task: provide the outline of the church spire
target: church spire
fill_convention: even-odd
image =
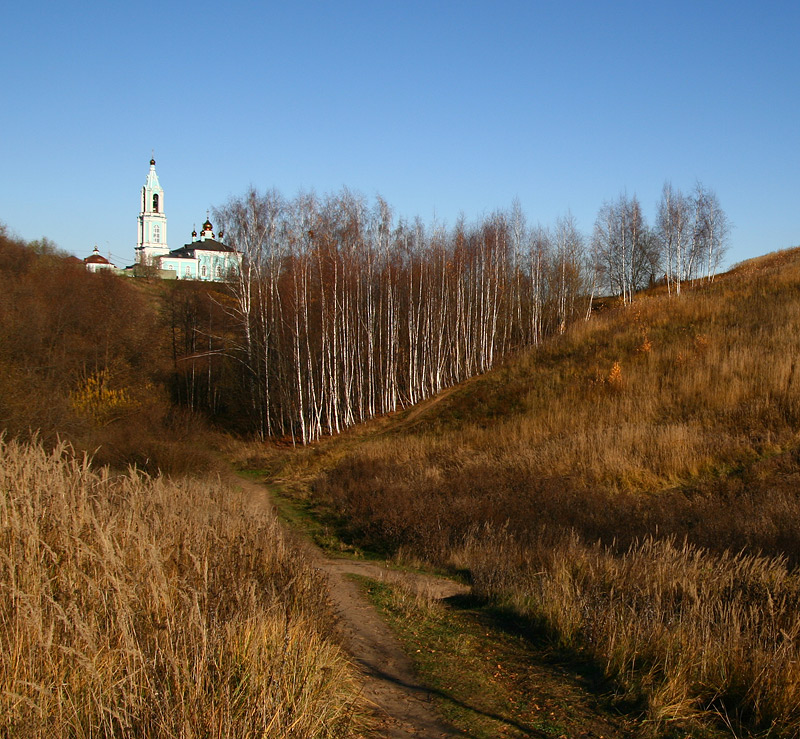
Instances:
[[[138,263],[151,264],[156,262],[158,257],[165,255],[170,251],[167,244],[166,216],[164,212],[164,191],[160,184],[156,170],[154,156],[151,156],[150,165],[145,184],[141,191],[140,212],[138,219],[138,227],[136,253]]]

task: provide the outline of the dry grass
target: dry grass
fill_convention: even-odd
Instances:
[[[355,688],[347,662],[326,632],[327,610],[321,577],[286,543],[275,521],[247,510],[241,494],[220,484],[145,478],[133,472],[117,477],[94,471],[62,445],[49,454],[41,446],[0,442],[0,737],[240,737],[251,736],[332,737],[349,735]]]
[[[574,536],[544,547],[521,546],[503,534],[476,539],[471,558],[476,591],[545,626],[561,644],[578,648],[594,657],[630,697],[645,701],[651,719],[658,724],[712,713],[759,731],[768,730],[771,736],[797,736],[800,728],[800,614],[796,609],[800,590],[800,576],[779,559],[740,554],[713,555],[690,545],[649,538],[620,556],[599,545],[586,545]]]
[[[343,532],[353,543],[471,571],[481,591],[549,630],[560,642],[590,653],[618,681],[624,693],[643,699],[655,723],[713,713],[729,724],[788,737],[800,734],[800,687],[797,604],[800,557],[800,287],[800,253],[792,251],[744,265],[710,285],[688,290],[678,299],[659,294],[638,297],[632,307],[609,310],[540,349],[507,362],[500,370],[471,380],[425,410],[363,441],[316,480],[315,494],[343,519]]]

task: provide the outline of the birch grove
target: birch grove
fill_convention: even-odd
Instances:
[[[730,227],[726,215],[720,206],[716,193],[698,182],[691,195],[684,195],[668,182],[663,185],[662,195],[657,207],[656,226],[656,235],[659,242],[664,275],[670,293],[680,294],[682,283],[704,278],[708,281],[713,280],[722,262],[727,246],[727,239]]]
[[[303,444],[375,416],[418,402],[473,375],[490,370],[502,356],[562,329],[584,310],[582,242],[571,218],[555,242],[544,228],[528,228],[517,204],[510,213],[499,211],[470,226],[460,221],[453,229],[394,219],[388,204],[379,197],[373,205],[346,190],[323,199],[307,194],[286,202],[275,192],[262,194],[252,190],[215,211],[215,217],[231,243],[244,253],[243,270],[231,287],[235,296],[228,309],[240,327],[237,354],[244,372],[253,426],[264,437],[277,435]]]
[[[540,225],[529,226],[518,202],[468,225],[462,218],[451,228],[394,218],[390,206],[379,197],[372,203],[346,189],[324,198],[302,193],[289,202],[273,191],[262,194],[253,189],[215,210],[215,217],[228,242],[244,253],[243,269],[231,286],[233,294],[226,311],[239,328],[234,353],[243,375],[251,427],[263,437],[280,437],[304,444],[368,419],[421,401],[466,378],[489,370],[505,355],[566,330],[571,322],[591,315],[591,302],[599,291],[619,295],[628,304],[636,291],[656,281],[663,268],[670,292],[705,266],[706,279],[712,279],[723,255],[727,224],[714,194],[699,185],[692,199],[665,187],[654,231],[647,226],[638,199],[625,196],[599,210],[592,241],[586,242],[571,214],[559,219],[552,230]]]

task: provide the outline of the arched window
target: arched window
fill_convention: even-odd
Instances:
[[[203,265],[201,269],[201,275],[204,279],[206,277],[207,273],[207,269],[205,265]]]
[[[153,212],[158,214],[159,210],[159,196],[156,192],[154,195],[153,193]]]
[[[217,279],[221,279],[222,277],[222,270],[221,266],[217,266],[216,269],[216,275]]]
[[[158,224],[154,224],[153,227],[153,242],[156,243],[160,243],[160,225]]]

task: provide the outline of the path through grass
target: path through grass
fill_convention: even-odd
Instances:
[[[448,721],[474,739],[519,738],[524,737],[617,739],[649,736],[710,739],[718,734],[696,726],[691,732],[677,725],[655,728],[638,718],[642,711],[615,702],[612,686],[590,664],[556,648],[543,637],[537,641],[508,615],[471,596],[456,596],[439,602],[411,592],[400,584],[359,578],[363,591],[389,624],[410,654],[421,677],[429,687],[439,709]]]

